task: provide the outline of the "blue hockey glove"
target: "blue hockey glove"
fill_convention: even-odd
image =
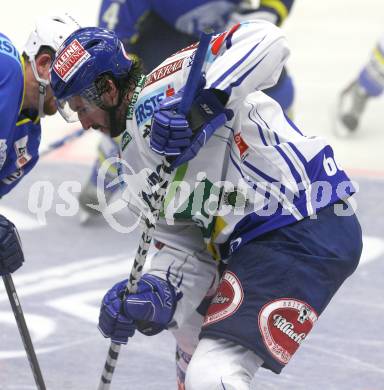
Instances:
[[[186,116],[177,112],[184,92],[182,88],[177,94],[162,101],[158,108],[155,109],[155,113],[152,119],[150,142],[150,146],[156,153],[167,156],[174,156],[171,166],[172,170],[195,157],[198,152],[205,144],[215,131],[233,117],[233,112],[224,106],[229,97],[222,91],[210,89],[201,89],[197,95],[188,114]]]
[[[122,300],[126,286],[127,280],[122,281],[118,283],[107,292],[103,299],[99,319],[98,327],[104,337],[110,338],[113,342],[121,344],[127,343],[129,337],[132,337],[136,329],[147,335],[154,335],[165,329],[172,318],[176,305],[176,295],[173,287],[166,281],[156,276],[150,274],[146,274],[139,280],[136,294],[131,294],[125,297],[124,302]]]
[[[0,214],[0,275],[4,275],[9,274],[21,267],[24,261],[24,257],[19,236],[16,228],[13,223],[6,218]]]

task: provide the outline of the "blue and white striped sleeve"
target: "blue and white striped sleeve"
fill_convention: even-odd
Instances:
[[[254,91],[268,88],[276,84],[289,53],[285,37],[279,28],[268,22],[257,20],[252,20],[237,25],[227,32],[220,35],[213,41],[210,54],[213,58],[209,60],[210,64],[207,68],[206,77],[207,82],[205,88],[212,88],[224,91],[230,96],[227,106],[239,99],[244,100],[245,96]]]

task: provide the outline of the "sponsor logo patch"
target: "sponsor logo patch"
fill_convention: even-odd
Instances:
[[[151,93],[140,98],[136,105],[135,111],[135,115],[138,126],[139,125],[146,122],[152,118],[155,109],[164,98],[172,96],[175,92],[174,88],[172,83],[152,91]]]
[[[284,298],[267,303],[261,310],[259,316],[259,327],[264,343],[268,350],[276,360],[282,364],[287,364],[302,342],[311,330],[318,317],[313,308],[304,302],[294,299]]]
[[[144,88],[145,87],[146,87],[182,69],[184,58],[182,58],[165,65],[155,70],[151,73],[148,76],[146,80]]]
[[[225,271],[220,281],[216,294],[211,302],[203,322],[203,326],[206,326],[224,319],[230,316],[237,311],[243,301],[244,295],[242,287],[236,275],[229,271]]]
[[[53,68],[55,72],[63,81],[67,82],[69,79],[79,68],[90,56],[90,55],[83,47],[78,40],[75,39],[61,52],[54,62]]]
[[[27,146],[28,140],[28,135],[26,135],[18,140],[14,143],[14,147],[16,154],[17,158],[15,163],[17,167],[17,168],[21,168],[27,164],[32,158],[32,157],[28,152]]]
[[[132,140],[132,136],[126,131],[123,132],[121,143],[122,151],[124,151],[124,150],[130,142]]]
[[[1,38],[0,39],[0,53],[3,54],[7,55],[14,58],[15,59],[20,63],[19,55],[16,49],[11,42],[7,39],[3,37]]]
[[[240,133],[238,133],[234,135],[234,140],[236,144],[240,154],[240,158],[242,159],[246,157],[246,153],[249,147],[246,143],[242,137]]]
[[[240,237],[235,239],[234,239],[230,241],[230,248],[229,250],[230,254],[234,253],[239,247],[240,246],[242,242],[242,238]]]
[[[168,85],[168,86],[166,90],[166,97],[170,97],[174,95],[175,94],[175,90],[173,86],[173,84],[172,84]]]

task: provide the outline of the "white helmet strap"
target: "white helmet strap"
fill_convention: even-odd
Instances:
[[[46,93],[46,89],[49,84],[49,80],[43,79],[42,79],[38,73],[36,65],[35,58],[30,58],[30,61],[33,73],[36,80],[39,84],[39,97],[38,114],[41,119],[45,116],[44,109],[44,105]]]

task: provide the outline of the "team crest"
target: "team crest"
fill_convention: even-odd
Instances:
[[[221,279],[217,291],[209,307],[204,320],[203,325],[204,326],[217,322],[230,316],[237,311],[242,303],[244,296],[243,290],[240,282],[236,275],[229,271],[225,271]]]
[[[131,141],[132,140],[132,136],[126,131],[125,130],[122,136],[121,145],[122,151],[124,151],[127,146]]]
[[[287,364],[302,342],[311,330],[318,317],[314,309],[304,302],[294,299],[286,298],[270,302],[263,306],[259,315],[259,328],[265,345],[274,358],[282,364]]]

